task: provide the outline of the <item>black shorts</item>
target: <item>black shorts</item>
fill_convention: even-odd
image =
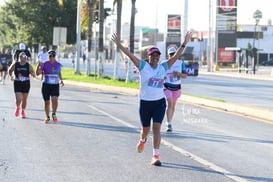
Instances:
[[[57,96],[58,98],[59,94],[59,84],[47,84],[43,83],[42,88],[42,93],[44,101],[46,101],[50,100],[50,97],[53,96]]]
[[[143,127],[149,127],[151,124],[151,119],[153,119],[153,123],[159,123],[161,124],[164,118],[165,114],[166,106],[166,102],[165,98],[162,98],[162,99],[154,101],[150,101],[140,100],[139,115],[140,115],[141,123]]]
[[[8,68],[8,66],[2,66],[2,69],[0,69],[0,72],[7,72]]]
[[[17,92],[25,93],[29,93],[30,87],[30,80],[23,81],[19,81],[15,80],[14,83],[14,90],[15,94]]]

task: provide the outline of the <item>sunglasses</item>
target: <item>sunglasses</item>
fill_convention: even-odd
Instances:
[[[27,56],[26,55],[22,55],[21,58],[27,58]]]
[[[55,55],[49,55],[49,57],[55,57]]]

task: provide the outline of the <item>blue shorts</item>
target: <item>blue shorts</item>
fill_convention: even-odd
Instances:
[[[165,98],[162,98],[162,99],[154,101],[150,101],[140,100],[139,112],[141,123],[143,127],[150,127],[151,123],[151,119],[153,119],[153,123],[159,123],[161,124],[164,118],[165,114],[166,106],[166,102]]]

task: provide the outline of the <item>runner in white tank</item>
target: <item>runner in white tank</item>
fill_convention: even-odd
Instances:
[[[161,125],[165,115],[166,103],[165,96],[163,91],[163,87],[164,77],[166,72],[181,55],[186,45],[189,41],[191,37],[192,33],[188,32],[185,37],[184,41],[178,49],[174,56],[170,58],[166,63],[159,64],[159,60],[161,52],[157,47],[153,47],[148,50],[148,57],[147,61],[140,60],[136,57],[126,48],[122,45],[119,37],[116,33],[112,35],[112,39],[120,50],[124,52],[130,59],[139,70],[140,72],[140,92],[139,96],[140,100],[139,109],[139,113],[142,126],[139,140],[137,144],[137,152],[143,152],[145,143],[147,139],[150,130],[151,120],[153,120],[153,124],[152,128],[153,132],[153,157],[151,163],[153,165],[159,166],[162,164],[159,160],[159,151],[161,139],[161,133],[160,135]]]
[[[165,88],[164,91],[167,101],[167,107],[166,114],[167,118],[166,125],[166,131],[168,132],[172,132],[172,121],[174,114],[176,102],[179,97],[180,97],[182,92],[181,87],[181,78],[186,78],[187,74],[185,65],[183,61],[178,59],[175,62],[169,69],[166,74],[164,85]],[[175,47],[172,47],[168,49],[168,58],[172,57],[175,53],[177,51]]]

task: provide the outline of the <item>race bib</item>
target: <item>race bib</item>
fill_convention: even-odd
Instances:
[[[170,82],[175,82],[181,79],[179,78],[181,77],[176,76],[172,74],[172,75],[169,76]]]
[[[24,81],[29,80],[29,77],[21,76],[19,76],[18,79],[20,81]]]
[[[156,78],[150,78],[148,82],[148,86],[158,88],[163,88],[163,85],[164,79]]]
[[[59,82],[58,75],[46,75],[46,79],[45,77],[46,83],[51,84],[58,84]]]

